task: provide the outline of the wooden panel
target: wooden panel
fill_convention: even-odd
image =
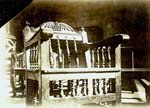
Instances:
[[[115,76],[116,78],[115,73],[81,73],[73,74],[69,73],[71,74],[56,74],[58,75],[54,74],[45,74],[41,76],[44,77],[42,76],[46,77],[51,80],[62,80],[77,79],[93,79],[108,78],[115,78]]]
[[[116,74],[116,85],[115,83],[116,87],[116,105],[119,106],[121,105],[121,71],[117,73]]]
[[[39,80],[39,74],[36,72],[33,73],[33,72],[26,71],[26,75],[27,79],[38,80]]]
[[[49,103],[60,102],[60,103],[65,102],[74,101],[74,103],[80,104],[95,103],[99,103],[107,101],[115,101],[116,100],[115,93],[111,93],[102,95],[89,96],[77,97],[73,97],[61,98],[51,99],[51,97],[49,97]]]
[[[55,39],[66,40],[71,40],[82,41],[82,35],[76,34],[66,34],[57,33],[53,34],[53,35],[51,39]]]
[[[51,80],[45,77],[43,77],[42,80],[42,104],[47,103],[48,100],[49,102],[49,96],[50,92],[49,81]]]

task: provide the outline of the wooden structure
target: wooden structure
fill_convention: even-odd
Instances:
[[[23,53],[18,53],[17,55],[17,53],[13,51],[12,53],[11,51],[11,68],[10,81],[12,89],[13,96],[19,96],[16,94],[21,93],[22,96],[26,95],[24,94],[25,92],[25,74],[24,59],[24,53],[22,52]]]
[[[128,35],[121,34],[111,37],[100,42],[88,43],[87,35],[83,28],[78,34],[73,28],[66,24],[65,23],[48,21],[44,23],[39,27],[33,30],[27,25],[24,30],[25,42],[26,64],[26,99],[27,105],[34,105],[38,104],[43,106],[55,102],[62,102],[68,100],[72,100],[76,103],[82,104],[89,103],[97,103],[105,105],[109,103],[113,103],[120,106],[121,100],[121,56],[120,47],[123,40],[130,39]]]
[[[148,54],[146,49],[142,48],[136,48],[127,46],[125,47],[121,47],[122,53],[122,84],[122,88],[124,91],[128,90],[132,90],[132,92],[138,92],[138,94],[143,94],[139,96],[139,97],[143,98],[143,102],[149,102],[150,98],[150,91],[149,75],[150,69],[148,64],[147,66],[147,56]],[[127,85],[129,86],[126,86]]]
[[[150,81],[149,81],[145,79],[141,79],[141,83],[144,85],[145,89],[146,98],[147,102],[150,102]]]

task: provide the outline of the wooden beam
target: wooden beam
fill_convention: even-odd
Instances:
[[[146,101],[145,95],[146,96],[145,92],[145,88],[144,87],[140,82],[139,80],[135,79],[133,81],[137,90],[137,93],[139,97],[142,101]]]
[[[150,102],[150,81],[149,81],[145,79],[141,79],[141,81],[145,88],[146,98],[147,102]]]

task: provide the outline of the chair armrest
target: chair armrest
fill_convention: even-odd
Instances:
[[[113,36],[105,39],[101,41],[90,43],[88,43],[88,47],[93,48],[97,47],[96,48],[103,46],[111,46],[113,48],[117,47],[118,45],[125,41],[129,40],[130,39],[129,35],[125,34],[117,34]]]

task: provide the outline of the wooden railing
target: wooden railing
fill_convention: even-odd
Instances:
[[[17,53],[16,56],[17,61],[16,62],[16,68],[25,68],[24,65],[25,67],[24,56],[24,52],[20,52],[22,53]]]

